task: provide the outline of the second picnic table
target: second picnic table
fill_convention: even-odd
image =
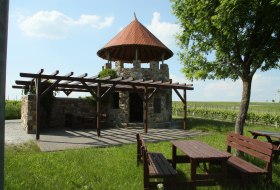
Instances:
[[[262,136],[266,138],[269,143],[273,144],[274,154],[274,159],[277,160],[278,160],[280,153],[280,133],[278,132],[262,131],[258,131],[250,130],[249,132],[251,133],[254,139],[256,139],[260,136]],[[277,140],[273,140],[272,138],[279,139]]]
[[[230,156],[230,154],[216,149],[203,142],[195,140],[177,140],[175,141],[171,141],[172,145],[172,157],[173,167],[176,168],[176,163],[190,163],[190,184],[195,186],[206,185],[215,185],[217,181],[221,182],[225,181],[227,176],[227,163],[226,165],[227,160]],[[197,174],[197,166],[201,163],[206,167],[205,163],[214,163],[220,165],[221,171],[212,173],[207,171],[203,174]],[[177,148],[182,151],[186,155],[177,155]]]

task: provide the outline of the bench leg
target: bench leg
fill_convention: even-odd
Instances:
[[[176,157],[177,147],[173,145],[172,148],[172,166],[175,170],[176,168]]]

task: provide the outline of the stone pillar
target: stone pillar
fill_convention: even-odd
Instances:
[[[133,63],[133,68],[136,69],[140,69],[141,68],[141,64],[139,60],[134,60]]]
[[[121,61],[116,61],[115,64],[115,68],[118,72],[119,71],[124,67],[124,63]]]
[[[168,81],[169,79],[169,69],[167,64],[162,64],[160,65],[160,69],[162,76],[162,80],[164,81]]]
[[[157,61],[153,61],[151,62],[150,63],[150,68],[153,70],[159,70],[159,62]]]
[[[104,65],[104,69],[111,69],[112,68],[112,64],[110,63],[105,63]]]
[[[21,117],[21,125],[29,135],[31,132],[33,135],[36,131],[36,95],[32,94],[31,95],[27,95],[22,97]]]

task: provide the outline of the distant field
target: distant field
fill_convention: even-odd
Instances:
[[[230,110],[239,110],[239,106],[240,102],[187,102],[188,106],[194,108],[194,107],[201,108],[211,109]],[[280,103],[260,102],[252,102],[250,103],[249,112],[253,112],[272,113],[276,114],[274,113],[280,114]],[[180,101],[173,101],[174,106],[182,104]]]

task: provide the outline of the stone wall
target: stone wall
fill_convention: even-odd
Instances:
[[[111,98],[108,100],[109,104],[107,105],[108,115],[107,120],[107,124],[112,127],[127,127],[127,123],[129,122],[129,93],[125,92],[119,92],[119,108],[117,109],[113,109],[111,104],[112,100]]]
[[[155,93],[148,103],[148,127],[168,127],[171,125],[172,113],[172,105],[171,90],[163,90],[156,93]],[[112,127],[143,127],[143,123],[131,123],[129,120],[129,113],[130,115],[129,108],[129,92],[120,92],[119,108],[117,109],[113,109],[111,103],[108,104],[107,107],[108,113],[107,124]],[[159,113],[155,113],[154,106],[154,99],[158,97],[161,101],[161,112]],[[107,100],[111,102],[113,100]]]
[[[53,103],[49,125],[49,127],[67,127],[69,126],[65,126],[65,115],[68,114],[75,116],[73,117],[87,118],[92,117],[96,117],[96,103],[90,100],[83,99],[79,98],[55,98],[55,100]]]
[[[133,68],[124,68],[124,63],[123,63],[119,61],[115,63],[115,70],[117,71],[117,75],[125,78],[132,77],[135,79],[153,80],[158,81],[158,80],[165,81],[169,81],[169,69],[167,64],[160,64],[160,66],[159,67],[159,62],[154,61],[149,63],[150,64],[150,68],[141,68],[141,64],[136,62],[133,63]]]
[[[22,100],[21,115],[21,125],[25,130],[28,133],[35,133],[36,131],[36,96],[34,95],[25,95],[27,96],[22,96]]]
[[[41,125],[42,129],[46,127],[65,127],[65,115],[70,114],[75,117],[86,118],[92,117],[96,117],[96,107],[95,103],[85,99],[73,98],[55,98],[53,102],[50,116],[49,117],[44,109],[45,108],[41,108]],[[21,120],[22,126],[26,131],[28,133],[35,133],[37,128],[36,123],[36,95],[27,95],[22,97]],[[92,124],[95,125],[95,123]]]
[[[167,127],[171,125],[172,113],[172,90],[170,89],[164,90],[158,90],[149,101],[148,106],[148,127]],[[132,77],[135,79],[139,79],[159,81],[170,81],[169,76],[169,69],[167,64],[158,64],[160,63],[155,61],[150,63],[150,68],[141,68],[141,63],[134,61],[133,64],[133,68],[124,68],[124,63],[118,60],[115,64],[115,70],[117,71],[117,75],[125,78]],[[143,127],[143,123],[129,123],[129,92],[120,92],[119,109],[112,109],[109,103],[107,108],[108,112],[108,121],[107,119],[108,124],[112,126],[127,127]],[[155,113],[154,106],[154,99],[158,97],[161,101],[161,109],[160,113]],[[104,68],[109,68],[106,64]]]
[[[41,124],[42,128],[49,127],[66,127],[66,115],[72,115],[76,118],[89,118],[96,117],[96,104],[85,99],[69,98],[55,98],[55,99],[52,105],[51,115],[48,115],[42,107],[41,112]],[[158,90],[148,102],[148,127],[166,127],[171,125],[172,113],[172,89],[166,89],[164,90]],[[115,63],[115,68],[118,76],[129,77],[136,79],[152,80],[157,81],[170,81],[169,76],[169,69],[167,64],[159,64],[159,62],[150,62],[150,68],[141,68],[141,63],[136,61],[133,64],[133,68],[124,68],[124,63],[119,61]],[[129,92],[119,92],[119,109],[112,109],[112,96],[107,96],[107,99],[103,100],[101,104],[102,113],[107,113],[106,121],[109,126],[116,127],[143,127],[143,123],[130,123],[129,120]],[[22,97],[22,124],[25,130],[29,133],[36,133],[36,99],[35,95],[28,95]],[[155,97],[156,98],[160,99],[161,110],[160,113],[155,113],[154,102]],[[103,65],[106,68],[111,68],[111,63]],[[72,124],[75,125],[82,125],[80,121]],[[91,122],[95,125],[94,121]]]

